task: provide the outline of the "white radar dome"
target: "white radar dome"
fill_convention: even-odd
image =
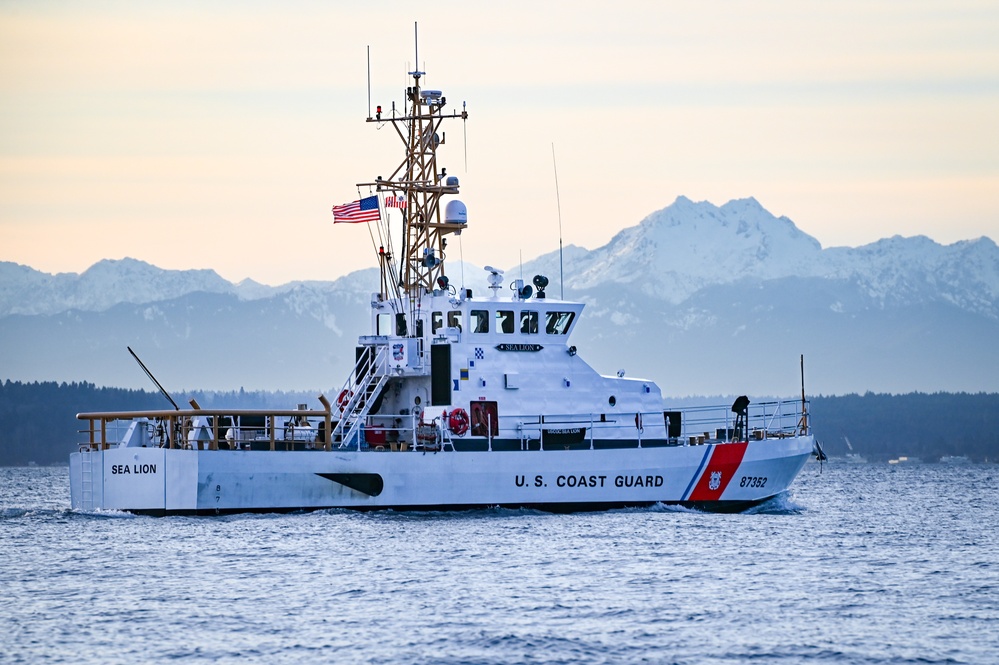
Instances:
[[[445,222],[455,224],[467,224],[467,210],[465,204],[459,200],[452,200],[447,203],[445,210]]]

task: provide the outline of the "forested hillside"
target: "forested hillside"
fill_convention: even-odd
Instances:
[[[999,461],[999,393],[949,393],[892,395],[868,393],[863,395],[819,396],[811,399],[812,424],[817,438],[830,456],[840,456],[848,453],[847,438],[855,451],[873,463],[901,455],[916,456],[932,462],[945,455],[966,455],[976,462]],[[65,464],[82,439],[75,413],[91,411],[158,409],[171,408],[162,395],[147,391],[97,387],[91,383],[11,382],[0,383],[0,465]],[[303,402],[314,408],[321,408],[314,393],[240,391],[218,393],[192,392],[173,396],[183,408],[192,396],[203,408],[292,408]]]
[[[883,461],[900,455],[915,456],[927,461],[935,461],[946,455],[966,455],[975,461],[999,461],[999,393],[914,393],[899,395],[867,393],[863,395],[852,395],[811,398],[812,413],[816,436],[829,455],[844,455],[848,452],[847,439],[855,452],[873,461]]]

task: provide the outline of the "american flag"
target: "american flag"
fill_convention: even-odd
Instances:
[[[385,208],[392,207],[403,209],[407,208],[407,201],[405,197],[401,196],[387,196],[385,199]]]
[[[380,217],[380,213],[378,201],[378,196],[374,195],[346,204],[334,206],[332,210],[334,214],[334,223],[354,223],[378,221]]]

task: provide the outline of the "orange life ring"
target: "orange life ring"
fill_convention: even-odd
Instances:
[[[469,417],[467,412],[462,408],[455,408],[450,414],[448,420],[449,429],[458,436],[462,436],[469,430]]]
[[[345,389],[344,388],[338,396],[336,400],[337,405],[341,413],[344,411],[347,405],[353,396],[353,392]]]

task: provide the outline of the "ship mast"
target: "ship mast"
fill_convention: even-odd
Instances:
[[[415,71],[409,72],[414,83],[406,89],[406,102],[403,114],[396,117],[394,104],[391,117],[383,117],[380,105],[374,118],[368,117],[366,122],[391,123],[405,147],[405,158],[387,179],[380,177],[373,183],[360,183],[359,186],[374,187],[376,191],[405,197],[406,207],[401,209],[403,214],[402,259],[398,285],[406,297],[415,298],[443,286],[446,235],[460,233],[466,226],[463,203],[457,202],[450,215],[442,216],[441,200],[444,195],[458,194],[458,180],[438,166],[437,149],[444,141],[440,127],[445,119],[467,119],[467,111],[445,113],[446,99],[439,90],[430,90],[421,88],[421,79],[424,75],[417,65]],[[381,262],[383,292],[388,282],[387,261]]]

